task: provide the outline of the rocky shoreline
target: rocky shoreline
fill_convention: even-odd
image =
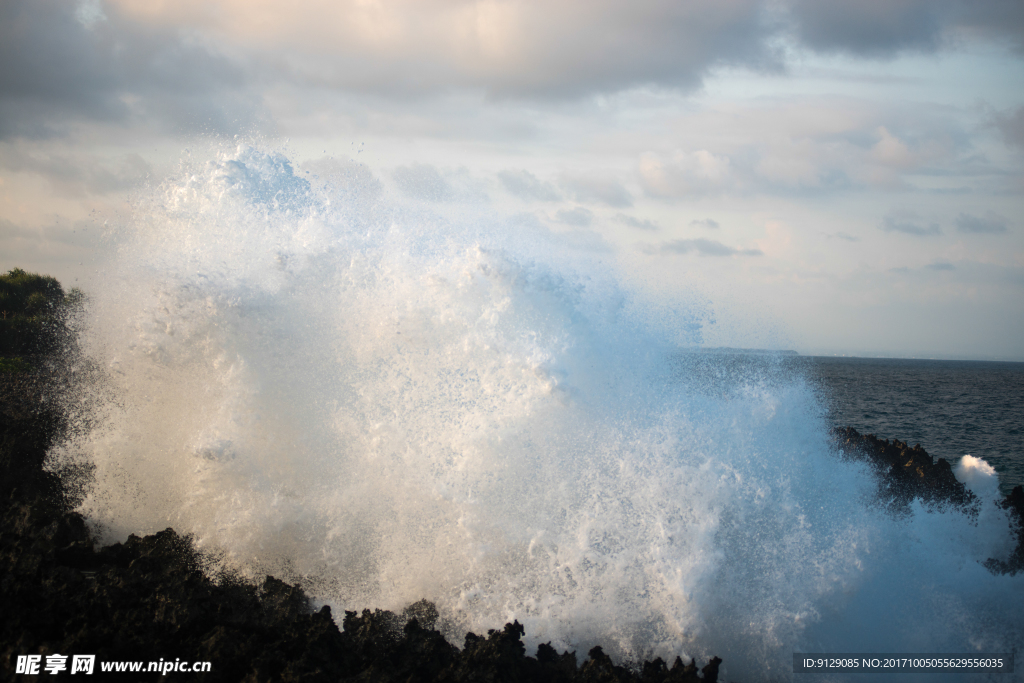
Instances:
[[[581,665],[575,652],[559,653],[546,644],[529,657],[522,642],[524,628],[517,621],[483,635],[467,633],[461,650],[448,642],[434,626],[439,615],[433,605],[422,600],[398,614],[386,611],[346,612],[339,630],[329,606],[315,610],[301,589],[269,576],[258,585],[239,580],[212,581],[201,570],[201,559],[188,539],[171,530],[98,549],[82,517],[73,511],[77,499],[61,477],[42,469],[47,451],[67,427],[53,396],[61,384],[41,373],[0,374],[0,612],[5,616],[0,627],[0,679],[33,681],[38,677],[15,674],[17,656],[21,655],[94,654],[97,661],[211,661],[210,673],[112,675],[116,680],[289,681],[407,681],[670,682],[717,681],[720,658],[704,663],[654,660],[635,670],[615,665],[599,646],[592,649]],[[953,475],[949,462],[934,462],[921,447],[886,441],[845,428],[834,433],[842,456],[869,461],[878,474],[879,501],[896,512],[917,497],[928,503],[975,509],[979,502]],[[986,565],[992,572],[1013,573],[1024,569],[1024,493],[1019,486],[1003,502],[1016,526],[1018,546],[1008,561],[992,560]]]
[[[172,529],[98,549],[82,517],[73,510],[76,499],[59,477],[42,469],[46,451],[66,427],[52,397],[53,383],[23,374],[0,376],[0,606],[0,680],[29,680],[71,677],[70,671],[38,676],[18,675],[15,670],[18,655],[84,654],[96,655],[96,661],[206,661],[212,664],[210,673],[107,675],[116,680],[366,682],[604,682],[680,683],[718,681],[718,657],[698,668],[697,662],[645,662],[639,671],[615,665],[599,646],[590,650],[588,659],[580,664],[576,653],[560,653],[542,644],[534,657],[526,654],[523,626],[516,621],[486,635],[466,634],[462,649],[452,646],[433,626],[439,615],[433,605],[423,600],[398,614],[382,610],[345,613],[341,630],[328,606],[315,610],[301,589],[269,576],[258,585],[239,580],[212,581],[200,570],[201,560],[190,541]]]

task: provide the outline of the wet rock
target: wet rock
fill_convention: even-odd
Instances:
[[[694,683],[699,681],[710,682],[717,682],[718,670],[722,660],[715,656],[701,671],[699,676],[696,661],[691,659],[690,663],[685,665],[680,657],[676,657],[672,667],[668,668],[664,661],[659,658],[651,662],[645,662],[641,674],[641,683]]]
[[[968,510],[976,510],[979,501],[974,494],[956,479],[948,462],[940,457],[936,462],[919,444],[911,448],[907,443],[896,440],[882,440],[871,434],[861,435],[853,427],[837,428],[834,433],[845,457],[865,460],[873,465],[878,475],[880,499],[894,509],[906,506],[911,500],[918,499],[930,504],[949,504]]]
[[[577,680],[589,683],[615,683],[633,680],[632,672],[620,666],[616,666],[600,646],[596,646],[588,652],[589,660],[585,662],[580,669]]]

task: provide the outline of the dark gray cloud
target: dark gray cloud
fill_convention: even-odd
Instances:
[[[709,218],[703,219],[695,219],[690,221],[689,225],[692,227],[697,227],[709,229],[717,229],[721,226],[716,220]]]
[[[500,181],[508,192],[524,200],[551,201],[560,201],[562,197],[553,184],[541,180],[527,170],[503,170],[497,174]]]
[[[830,239],[835,238],[843,240],[849,242],[859,242],[860,238],[859,237],[842,232],[836,232],[838,233],[828,234],[823,233]]]
[[[616,214],[616,220],[624,224],[638,229],[654,231],[659,230],[659,225],[648,219],[640,219],[622,213]]]
[[[560,179],[560,185],[565,192],[576,201],[582,203],[602,203],[612,207],[621,208],[631,207],[633,203],[633,198],[631,194],[619,181],[609,177],[595,176],[583,176],[563,174]]]
[[[958,232],[974,234],[999,234],[1007,232],[1008,228],[1008,223],[1007,219],[991,211],[980,217],[965,213],[961,213],[955,220],[955,224]]]
[[[43,138],[66,134],[75,123],[85,121],[111,122],[123,125],[141,121],[150,126],[179,131],[231,132],[252,124],[257,99],[242,92],[246,79],[244,70],[194,36],[129,21],[109,7],[98,13],[87,6],[56,0],[6,0],[0,6],[0,138],[20,137]]]
[[[779,71],[785,66],[780,38],[821,51],[883,56],[906,50],[932,50],[954,42],[953,35],[975,35],[983,40],[1006,39],[1024,47],[1024,11],[1019,0],[693,0],[684,3],[677,0],[566,0],[542,5],[524,0],[437,2],[393,0],[385,14],[363,0],[309,0],[297,13],[272,0],[206,0],[180,0],[144,14],[242,47],[264,77],[334,89],[420,95],[463,88],[486,92],[489,97],[565,98],[650,85],[685,88],[698,87],[707,74],[721,66],[739,66],[761,71]],[[248,21],[249,15],[266,18],[260,22]]]
[[[666,242],[656,245],[648,245],[642,248],[644,252],[650,254],[682,254],[695,253],[705,256],[760,256],[764,253],[759,249],[738,249],[725,245],[719,241],[698,238],[696,239],[679,239]]]
[[[910,50],[931,51],[953,42],[956,35],[973,35],[988,39],[1005,40],[1019,50],[1024,48],[1024,4],[1016,0],[861,0],[857,2],[846,0],[790,0],[786,8],[797,40],[813,49],[826,52],[843,52],[868,56],[887,56],[897,52]]]
[[[883,57],[904,50],[933,50],[951,42],[954,34],[1007,40],[1024,47],[1024,3],[1014,0],[693,0],[684,3],[677,0],[564,0],[546,5],[513,0],[503,2],[393,3],[381,31],[366,32],[367,21],[385,16],[369,13],[358,0],[335,0],[325,12],[309,11],[310,21],[289,21],[291,48],[305,52],[305,44],[330,44],[288,61],[289,78],[354,89],[425,92],[456,86],[482,89],[493,97],[569,97],[646,85],[688,88],[697,87],[708,73],[721,66],[742,66],[761,71],[782,70],[784,57],[776,46],[782,37],[819,51]],[[465,7],[475,9],[474,29],[466,30]],[[253,0],[267,12],[272,0]]]
[[[270,55],[267,60],[287,78],[337,88],[404,94],[420,94],[459,87],[483,90],[491,97],[572,98],[598,91],[613,91],[648,84],[688,88],[698,86],[706,73],[717,66],[733,64],[764,68],[779,67],[776,51],[769,46],[771,26],[764,0],[732,0],[728,2],[678,2],[674,0],[636,0],[628,4],[615,0],[571,0],[542,4],[515,0],[500,3],[478,2],[423,3],[397,0],[385,15],[360,0],[315,2],[304,11],[307,18],[280,22],[280,33],[273,36],[275,49],[285,43],[290,53],[287,61]],[[214,10],[203,14],[213,31],[229,35],[236,30]],[[254,0],[253,12],[275,13],[281,6],[268,0]],[[227,6],[230,0],[208,3]]]
[[[955,17],[956,24],[959,28],[979,34],[983,36],[1006,40],[1019,52],[1024,52],[1024,4],[1016,0],[959,0]]]
[[[567,98],[638,87],[695,88],[717,67],[739,66],[761,71],[780,71],[785,67],[779,37],[792,36],[811,49],[869,55],[937,48],[951,32],[1012,41],[1024,50],[1024,4],[1018,0],[749,0],[680,2],[676,0],[571,0],[545,5],[516,0],[499,3],[425,3],[397,0],[384,16],[360,0],[313,0],[296,11],[269,0],[160,3],[47,0],[3,0],[0,13],[0,139],[15,136],[43,138],[66,134],[82,121],[133,124],[166,132],[274,132],[261,102],[275,88],[290,88],[312,103],[324,92],[364,92],[404,98],[463,90],[484,93],[491,98]],[[616,207],[631,206],[632,198],[622,185],[600,189],[575,182],[564,188],[578,202],[598,201]],[[508,190],[552,196],[549,189],[503,180]],[[474,22],[465,22],[469,10],[476,12]]]
[[[896,232],[916,236],[932,236],[941,234],[941,230],[938,224],[933,222],[927,223],[913,212],[903,211],[894,211],[883,218],[879,227],[883,232]]]
[[[592,224],[594,216],[592,212],[583,207],[576,207],[572,209],[565,209],[557,211],[555,218],[558,222],[579,227],[586,227]]]
[[[953,264],[946,262],[936,262],[923,266],[927,269],[937,271],[950,271],[955,270],[955,266]]]
[[[861,0],[857,2],[833,0],[790,0],[789,9],[798,37],[804,44],[821,51],[841,51],[869,55],[887,54],[906,49],[934,49],[942,38],[943,30],[952,20],[956,3],[949,0]]]

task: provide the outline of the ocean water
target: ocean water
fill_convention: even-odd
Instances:
[[[192,153],[173,176],[135,199],[132,218],[109,235],[111,257],[91,284],[83,344],[97,371],[82,374],[80,430],[51,454],[52,462],[87,462],[96,469],[80,511],[108,542],[171,527],[193,536],[210,559],[209,569],[288,579],[334,610],[401,607],[424,597],[437,603],[453,639],[519,619],[531,649],[543,641],[582,654],[598,643],[619,661],[722,656],[724,680],[791,680],[793,652],[1006,652],[1024,645],[1024,576],[993,576],[980,562],[1011,552],[1007,515],[994,505],[998,483],[985,446],[966,445],[979,459],[962,462],[962,474],[984,502],[978,516],[918,506],[896,519],[873,504],[871,472],[837,457],[828,430],[852,402],[843,400],[845,366],[818,360],[679,352],[679,345],[699,345],[701,311],[632,292],[593,254],[521,217],[503,218],[485,210],[421,205],[395,199],[362,167],[346,163],[297,168],[283,155],[243,146]],[[914,439],[890,409],[894,437]],[[921,442],[939,456],[943,447],[921,434]],[[885,436],[889,423],[863,426]]]
[[[919,443],[934,457],[941,457],[955,465],[964,454],[982,458],[998,471],[1001,489],[1007,494],[1015,486],[1024,484],[1024,363],[973,361],[815,357],[795,361],[820,385],[829,410],[829,421],[838,426],[851,425],[863,433],[873,433],[882,438],[897,438],[912,445]]]
[[[1024,363],[981,361],[841,357],[814,357],[779,354],[717,352],[687,360],[693,353],[683,353],[676,361],[682,381],[687,375],[696,376],[710,386],[729,384],[729,377],[746,378],[753,376],[806,379],[815,388],[825,412],[825,420],[833,427],[852,426],[862,433],[922,445],[933,458],[943,458],[955,466],[965,454],[983,459],[997,471],[1000,489],[1006,494],[1015,486],[1024,484]]]

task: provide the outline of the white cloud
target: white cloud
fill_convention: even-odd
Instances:
[[[722,101],[676,116],[668,125],[677,133],[664,141],[664,147],[651,149],[639,156],[638,177],[646,195],[666,199],[762,194],[819,194],[863,190],[939,190],[992,189],[992,183],[1005,183],[1007,168],[996,165],[975,146],[980,142],[972,133],[962,110],[935,108],[924,111],[914,103],[876,101],[843,96],[803,95],[744,102]]]
[[[678,151],[666,158],[650,152],[641,156],[639,167],[639,175],[645,191],[652,196],[664,198],[674,198],[724,192],[735,186],[729,156],[711,153],[707,150],[698,150],[693,152]]]

